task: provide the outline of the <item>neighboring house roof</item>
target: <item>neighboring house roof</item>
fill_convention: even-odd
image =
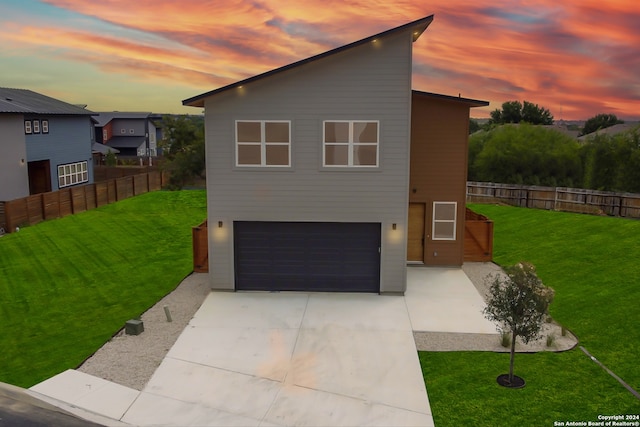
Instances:
[[[112,119],[146,119],[153,118],[151,112],[99,112],[97,118],[98,121],[97,126],[102,127],[109,123]]]
[[[101,154],[106,155],[110,151],[114,154],[118,154],[120,151],[116,148],[99,143],[95,142],[92,145],[92,153],[97,154]]]
[[[470,108],[477,107],[488,106],[490,102],[486,101],[478,100],[474,99],[451,96],[415,90],[413,89],[412,93],[417,95],[431,98],[435,99],[444,100],[455,102],[459,102],[469,106]]]
[[[25,89],[0,88],[0,113],[27,114],[58,115],[96,115],[97,113],[78,106],[71,104]]]
[[[137,148],[145,142],[145,136],[121,136],[123,137],[118,136],[113,138],[108,141],[106,145],[109,147],[126,148]]]
[[[600,129],[596,131],[586,135],[580,136],[578,139],[582,141],[600,134],[607,135],[616,135],[620,133],[628,131],[640,126],[640,122],[626,122],[621,124],[617,124],[606,128]]]
[[[430,24],[434,20],[432,15],[409,23],[374,35],[325,52],[293,63],[243,80],[228,85],[182,101],[183,105],[197,107],[204,107],[204,99],[222,92],[277,74],[326,57],[370,42],[376,39],[388,36],[411,28],[413,35],[413,41],[415,42]]]

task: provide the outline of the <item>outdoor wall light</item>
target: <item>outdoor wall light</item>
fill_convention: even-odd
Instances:
[[[223,221],[218,221],[218,227],[221,228],[223,227]]]
[[[20,163],[23,165],[25,164],[25,159],[23,159],[25,158],[21,159]]]
[[[392,229],[395,230],[397,229],[397,224],[395,223],[392,224]]]

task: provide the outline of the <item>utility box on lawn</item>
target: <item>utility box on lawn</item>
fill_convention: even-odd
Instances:
[[[128,335],[137,335],[141,334],[144,330],[144,325],[142,321],[135,319],[131,319],[133,320],[128,320],[125,325],[125,333]]]

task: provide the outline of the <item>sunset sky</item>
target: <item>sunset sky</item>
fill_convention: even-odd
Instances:
[[[599,113],[612,113],[625,120],[640,120],[640,3],[636,0],[494,0],[444,0],[422,1],[392,0],[61,0],[0,0],[0,86],[29,89],[72,103],[87,104],[92,111],[142,111],[199,114],[201,110],[180,105],[182,100],[369,36],[432,14],[435,20],[414,46],[413,89],[491,101],[489,107],[472,110],[473,117],[487,117],[490,111],[511,100],[526,100],[548,108],[557,120],[585,119]]]

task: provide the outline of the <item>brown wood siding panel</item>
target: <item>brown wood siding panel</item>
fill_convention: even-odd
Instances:
[[[85,196],[86,209],[88,210],[93,209],[97,207],[95,188],[95,184],[90,184],[85,186],[85,192],[84,196]]]
[[[407,248],[407,261],[418,261],[423,262],[424,257],[425,215],[425,203],[410,203],[409,206],[408,225]]]
[[[122,200],[133,196],[133,180],[131,176],[120,178],[116,180],[116,200]]]
[[[59,192],[52,192],[48,193],[42,193],[44,212],[44,219],[47,220],[58,218],[60,217]]]
[[[72,187],[71,190],[72,205],[73,213],[83,212],[87,210],[86,204],[85,193],[85,186],[78,187]]]
[[[5,203],[4,201],[0,201],[0,227],[5,231],[3,232],[7,232],[7,224],[5,210]]]
[[[147,174],[141,174],[133,176],[134,195],[137,195],[146,193],[149,191],[148,187],[148,183]]]
[[[12,200],[5,203],[5,209],[8,215],[8,230],[14,231],[16,227],[24,226],[29,224],[28,213],[27,198]]]
[[[161,172],[154,171],[149,173],[148,180],[149,191],[156,191],[161,189],[162,187],[162,179]]]
[[[42,198],[40,194],[36,194],[38,195],[33,195],[26,198],[27,202],[29,223],[30,225],[36,224],[44,220]]]
[[[63,189],[58,192],[59,196],[59,201],[60,217],[64,217],[73,213],[72,202],[72,198],[70,189],[66,188],[68,189]]]
[[[209,271],[208,262],[208,230],[207,221],[206,221],[197,227],[193,227],[192,232],[193,258],[193,266],[194,272],[202,273],[206,273]]]
[[[491,262],[493,249],[493,221],[471,220],[466,222],[465,226],[464,259],[465,262]]]
[[[116,183],[115,179],[107,182],[108,198],[108,203],[115,203],[117,200],[117,196]]]
[[[425,227],[426,233],[424,252],[424,262],[428,265],[462,265],[464,258],[464,233],[466,190],[469,107],[465,104],[413,94],[412,101],[411,151],[410,170],[409,201],[426,203]],[[439,241],[431,239],[433,201],[446,201],[457,202],[456,241]]]
[[[95,195],[96,207],[100,207],[109,203],[108,190],[108,182],[99,182],[95,184]]]

